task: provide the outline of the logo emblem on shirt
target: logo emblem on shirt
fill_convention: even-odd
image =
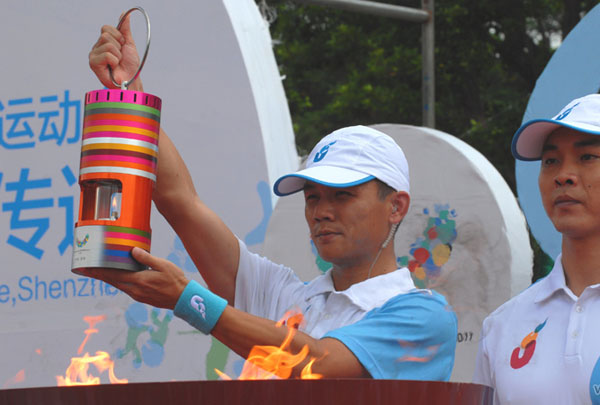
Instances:
[[[600,405],[600,357],[599,357],[592,372],[590,380],[590,398],[593,405]]]
[[[190,304],[196,311],[200,313],[204,320],[205,318],[206,320],[206,310],[205,306],[203,302],[203,298],[197,295],[194,295],[190,300]]]
[[[523,339],[520,345],[513,350],[510,361],[510,364],[513,369],[518,369],[524,366],[529,363],[534,353],[536,345],[536,341],[538,334],[544,327],[546,324],[547,318],[543,323],[539,324],[536,328]]]

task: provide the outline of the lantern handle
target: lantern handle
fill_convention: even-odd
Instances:
[[[150,24],[149,16],[143,8],[138,6],[130,9],[123,14],[120,19],[116,28],[119,30],[121,27],[126,17],[132,12],[136,10],[140,11],[144,16],[146,20],[147,28],[147,33],[146,48],[138,68],[134,75],[131,79],[124,81],[120,84],[115,81],[112,70],[110,66],[108,66],[110,77],[114,85],[122,88],[120,89],[126,90],[131,83],[136,80],[139,75],[144,64],[147,56],[150,44],[151,37]]]

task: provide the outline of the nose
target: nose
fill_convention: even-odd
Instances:
[[[318,222],[329,220],[330,221],[334,219],[334,216],[332,204],[325,198],[321,198],[312,205],[311,210],[311,215],[314,220]]]
[[[573,171],[566,168],[561,168],[560,172],[555,176],[554,180],[556,187],[571,186],[577,184],[577,175]]]

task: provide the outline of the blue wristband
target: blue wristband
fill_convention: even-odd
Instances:
[[[174,314],[205,334],[209,335],[227,305],[227,301],[205,288],[192,279],[188,284],[179,298],[174,310]]]

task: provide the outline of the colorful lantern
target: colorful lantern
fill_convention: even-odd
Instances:
[[[124,14],[117,28],[121,26],[123,20],[132,10],[141,10],[147,19],[148,38],[146,51],[138,70],[133,78],[120,84],[121,89],[108,89],[86,92],[79,179],[80,191],[79,214],[75,229],[72,268],[100,267],[138,271],[146,268],[131,257],[131,248],[138,247],[150,251],[151,237],[150,218],[152,193],[156,178],[161,106],[161,99],[151,94],[125,89],[138,76],[146,57],[150,36],[149,18],[142,8],[134,8]]]

